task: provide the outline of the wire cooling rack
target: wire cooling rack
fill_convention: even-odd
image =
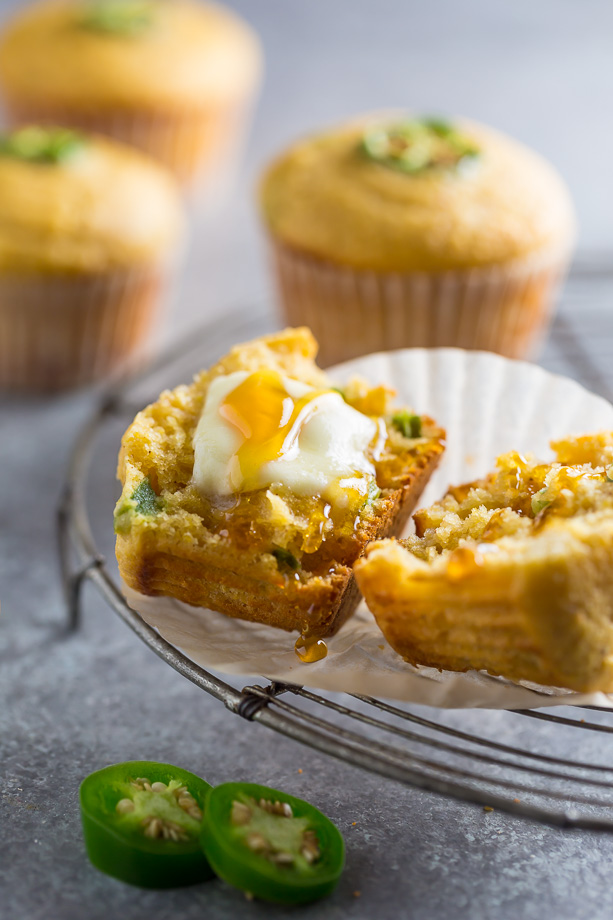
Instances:
[[[146,645],[169,665],[242,718],[254,721],[352,765],[427,790],[559,827],[613,831],[613,712],[593,707],[496,713],[493,731],[487,724],[487,713],[465,710],[453,712],[399,704],[361,696],[316,693],[295,685],[275,683],[237,687],[192,662],[129,607],[121,594],[114,565],[107,564],[94,534],[88,506],[89,487],[96,458],[107,453],[105,470],[112,469],[121,433],[138,410],[157,397],[161,389],[189,379],[194,371],[211,363],[233,344],[273,329],[274,322],[263,306],[233,312],[224,321],[198,330],[140,374],[109,388],[81,431],[73,451],[58,516],[59,551],[70,629],[77,628],[81,614],[81,587],[88,580]],[[571,376],[613,401],[613,256],[586,255],[575,263],[540,363],[551,370]]]

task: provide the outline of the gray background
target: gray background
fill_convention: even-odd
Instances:
[[[57,574],[53,521],[71,442],[97,395],[91,392],[44,401],[5,398],[0,401],[0,916],[17,920],[40,918],[208,918],[289,916],[289,912],[247,902],[221,882],[167,893],[140,892],[100,875],[87,862],[81,842],[76,795],[80,778],[107,763],[134,758],[170,760],[213,781],[248,779],[272,784],[311,800],[335,819],[347,837],[347,868],[337,892],[328,900],[300,912],[304,917],[391,917],[605,918],[613,911],[610,877],[613,846],[610,836],[556,831],[418,792],[347,767],[231,715],[150,654],[89,588],[86,592],[83,631],[68,640],[57,633],[64,614]],[[349,114],[382,106],[407,106],[429,112],[462,113],[508,131],[547,155],[566,176],[578,206],[583,250],[613,249],[613,121],[609,115],[613,84],[613,5],[593,0],[429,2],[334,0],[245,0],[234,4],[261,32],[267,60],[266,81],[246,154],[234,188],[212,214],[196,216],[180,295],[173,300],[165,339],[238,306],[269,299],[264,253],[252,201],[254,181],[265,159],[295,135]],[[490,736],[571,754],[610,759],[605,737],[576,737],[524,725],[519,716],[479,717]],[[100,480],[92,483],[92,505],[109,549],[114,442],[109,442],[99,458]],[[586,345],[610,365],[601,335],[611,332],[607,296]],[[544,361],[559,370],[564,363],[550,351]]]

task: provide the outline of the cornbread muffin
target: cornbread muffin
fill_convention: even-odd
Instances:
[[[296,143],[268,167],[261,184],[260,204],[272,249],[272,259],[283,313],[288,322],[306,322],[320,341],[322,363],[329,364],[369,352],[408,346],[452,346],[490,350],[516,358],[530,354],[546,328],[556,285],[567,263],[574,232],[573,210],[563,181],[544,160],[515,141],[481,125],[379,113]]]
[[[392,391],[355,379],[337,391],[314,363],[317,345],[307,328],[284,331],[237,347],[213,367],[197,376],[192,384],[162,394],[157,402],[140,412],[123,437],[118,470],[123,489],[115,511],[116,549],[121,575],[128,586],[144,594],[170,596],[232,616],[319,637],[333,633],[354,610],[358,598],[351,567],[370,539],[399,533],[442,454],[444,433],[431,419],[391,408]]]
[[[370,544],[365,559],[356,562],[356,579],[389,644],[410,663],[457,671],[480,668],[496,675],[580,691],[613,691],[613,433],[608,432],[551,443],[557,460],[546,463],[513,452],[499,457],[496,472],[479,481],[449,490],[443,501],[415,514],[416,535],[400,543],[387,540]]]
[[[157,164],[136,151],[101,138],[83,135],[66,129],[29,126],[0,136],[0,386],[22,389],[51,390],[94,381],[114,369],[145,341],[154,321],[173,252],[182,238],[184,221],[179,193],[173,178]]]
[[[231,157],[243,131],[246,116],[258,84],[261,65],[258,39],[247,25],[225,7],[188,0],[41,0],[16,13],[0,40],[0,90],[12,124],[28,122],[62,124],[110,136],[143,149],[173,170],[184,184],[198,175],[215,174],[220,162]]]

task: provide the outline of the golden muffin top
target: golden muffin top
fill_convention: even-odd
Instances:
[[[183,214],[180,195],[173,179],[166,171],[141,153],[108,140],[58,128],[25,127],[0,137],[0,270],[11,272],[25,271],[94,273],[140,266],[155,261],[174,250],[183,232]]]
[[[199,107],[240,95],[256,80],[261,65],[258,39],[245,23],[223,7],[189,0],[40,0],[14,16],[0,41],[0,79],[8,96],[15,95],[22,102],[31,100],[74,105],[170,107],[179,105]]]
[[[433,564],[440,555],[449,556],[453,571],[456,562],[459,576],[466,570],[474,571],[475,554],[479,565],[483,555],[512,548],[525,538],[534,538],[566,524],[571,519],[606,511],[610,517],[613,507],[613,432],[600,432],[578,437],[570,437],[550,443],[556,454],[555,462],[544,462],[515,451],[497,457],[496,470],[482,479],[459,486],[452,486],[442,500],[415,513],[416,534],[408,537],[404,544],[416,558]]]
[[[297,143],[270,165],[261,182],[260,197],[264,218],[274,237],[303,252],[354,268],[378,271],[435,271],[494,265],[536,254],[552,246],[569,247],[575,222],[567,188],[552,167],[536,153],[492,130],[473,123],[411,118],[399,114],[376,115],[361,119]]]

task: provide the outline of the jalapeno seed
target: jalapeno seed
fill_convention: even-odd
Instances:
[[[231,822],[236,826],[245,825],[250,821],[252,814],[251,809],[245,804],[241,802],[235,801],[232,803]]]
[[[126,814],[134,811],[135,807],[134,802],[130,799],[124,798],[119,801],[116,806],[116,809],[119,814]]]

